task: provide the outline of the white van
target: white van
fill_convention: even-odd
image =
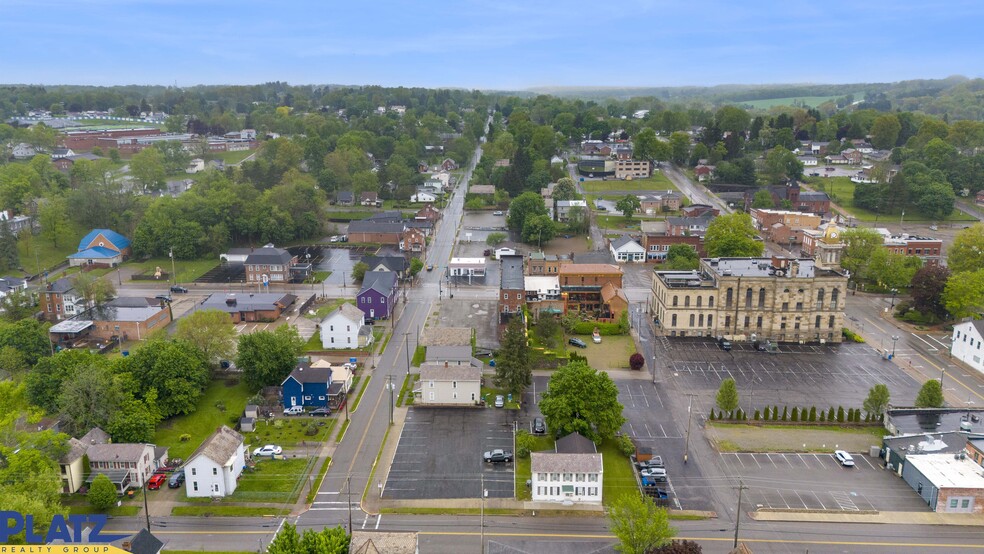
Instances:
[[[284,409],[283,413],[285,416],[296,415],[302,415],[305,411],[303,406],[297,405]]]

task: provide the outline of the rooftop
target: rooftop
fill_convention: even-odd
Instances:
[[[269,248],[265,247],[254,250],[246,257],[245,264],[250,265],[289,265],[293,257],[287,250],[278,248]]]
[[[984,489],[984,477],[981,466],[971,459],[955,459],[952,454],[926,454],[922,455],[911,455],[906,458],[906,463],[917,470],[938,488]]]
[[[594,442],[578,433],[574,432],[558,439],[555,444],[556,453],[594,453],[597,451]]]
[[[465,258],[451,258],[449,264],[450,265],[479,265],[484,266],[486,263],[486,258],[482,257],[474,258]]]
[[[243,293],[237,294],[233,293],[227,294],[217,293],[210,296],[199,304],[199,309],[216,309],[230,313],[235,313],[257,311],[269,311],[286,308],[296,302],[296,296],[290,294],[274,293]]]
[[[225,466],[229,465],[233,462],[238,449],[243,444],[244,438],[242,435],[228,427],[224,425],[220,427],[211,435],[189,456],[188,461],[192,460],[201,455],[221,466]]]
[[[506,255],[500,256],[501,268],[501,273],[500,290],[525,290],[524,273],[524,264],[522,256],[514,255]]]
[[[566,453],[544,452],[533,452],[531,456],[531,472],[536,473],[599,473],[603,472],[602,455],[598,453]]]
[[[49,328],[49,333],[60,334],[71,334],[78,333],[92,326],[93,324],[92,320],[74,319],[61,321]]]
[[[483,369],[469,365],[446,365],[443,363],[426,363],[420,366],[420,381],[480,381]]]
[[[596,264],[592,263],[576,264],[565,263],[560,266],[558,274],[563,275],[605,274],[615,274],[622,275],[623,271],[618,266],[609,264]]]

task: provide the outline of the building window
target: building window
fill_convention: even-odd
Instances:
[[[731,316],[729,315],[727,315],[725,319],[725,325],[724,325],[726,329],[731,327]]]
[[[674,307],[678,306],[678,296],[674,295],[673,297],[672,306]]]
[[[829,328],[833,328],[835,323],[835,316],[829,316],[828,325]]]
[[[783,301],[781,310],[784,311],[788,311],[789,309],[789,304],[788,302],[784,302]]]
[[[218,473],[217,468],[214,467],[212,468],[213,476],[217,476]]]
[[[684,299],[684,305],[685,307],[689,307],[690,305],[690,297],[688,296],[687,295]]]
[[[831,307],[832,309],[836,309],[838,303],[839,295],[839,290],[840,289],[836,288],[832,290],[831,295]]]
[[[751,308],[752,306],[752,302],[753,292],[752,288],[748,288],[746,291],[745,303],[745,307],[747,308]]]
[[[713,324],[712,323],[713,315],[710,315],[710,313],[707,317],[707,325],[708,327],[712,327]]]
[[[193,484],[193,490],[197,492],[199,490],[198,486],[198,482],[196,481],[194,481]]]
[[[507,293],[503,293],[503,298],[504,300],[508,300],[509,298],[509,294]]]
[[[700,314],[698,320],[699,321],[698,325],[699,327],[703,327],[704,323],[704,314]]]
[[[713,295],[709,297],[708,303],[708,307],[713,308],[714,306],[714,297]]]
[[[766,290],[764,287],[759,289],[758,303],[758,307],[760,308],[764,308],[765,307],[766,295]]]
[[[192,476],[198,475],[197,474],[197,468],[195,468],[193,467],[191,472]]]
[[[726,292],[726,307],[731,307],[733,300],[733,290],[732,288],[728,288]]]
[[[744,328],[749,328],[750,324],[750,316],[745,316],[744,321]]]
[[[819,315],[817,315],[815,319],[815,328],[819,328],[821,325],[821,316]]]
[[[763,318],[762,316],[758,316],[757,319],[756,326],[759,330],[760,329],[762,328]]]
[[[694,314],[690,314],[689,319],[689,325],[690,327],[694,327],[695,325],[695,316]]]
[[[803,309],[803,303],[801,302],[797,302],[796,305],[796,311],[801,312]]]

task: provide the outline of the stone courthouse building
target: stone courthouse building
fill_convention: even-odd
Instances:
[[[691,271],[654,271],[650,309],[664,332],[670,336],[699,336],[722,337],[734,340],[769,340],[781,342],[841,342],[848,274],[839,267],[842,249],[837,226],[829,226],[819,243],[813,259],[795,259],[775,256],[771,258],[706,258],[701,260],[699,269]]]

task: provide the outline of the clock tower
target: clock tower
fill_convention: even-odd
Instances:
[[[842,252],[845,247],[842,241],[841,236],[842,230],[838,224],[838,218],[834,218],[826,227],[822,236],[817,243],[814,258],[815,264],[817,268],[827,270],[841,270],[840,263]]]

